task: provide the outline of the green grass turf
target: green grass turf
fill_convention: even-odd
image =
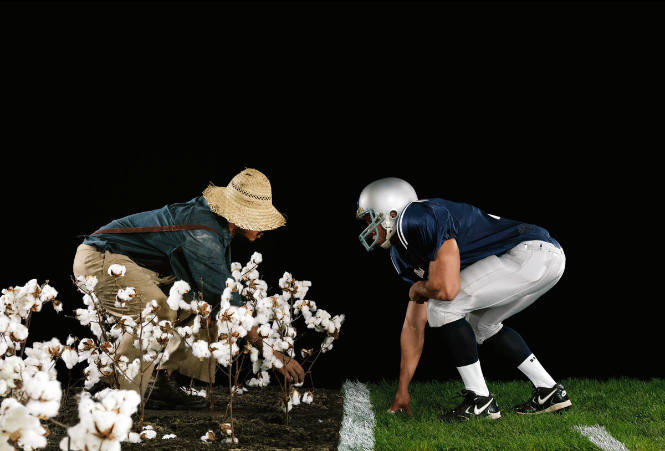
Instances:
[[[413,383],[410,388],[412,415],[387,413],[397,387],[397,382],[384,382],[368,385],[376,418],[375,438],[377,450],[504,449],[598,449],[573,427],[577,425],[591,426],[597,424],[605,427],[610,434],[631,450],[640,449],[646,450],[665,449],[665,379],[645,381],[623,378],[604,381],[584,379],[569,379],[560,381],[568,392],[573,405],[561,413],[547,413],[536,415],[518,415],[512,412],[512,407],[527,400],[531,393],[531,386],[527,381],[489,382],[488,386],[495,395],[503,417],[497,420],[486,419],[454,424],[444,423],[437,418],[439,414],[458,405],[463,400],[459,393],[463,386],[458,381]]]

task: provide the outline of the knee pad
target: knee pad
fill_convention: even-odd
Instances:
[[[476,341],[472,328],[464,318],[462,318],[444,325],[441,330],[444,340],[450,351],[456,367],[460,367],[475,363],[478,359],[478,353]]]

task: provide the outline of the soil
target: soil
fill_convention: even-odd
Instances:
[[[215,386],[213,392],[215,403],[215,420],[211,422],[209,410],[199,411],[145,410],[144,425],[152,425],[157,434],[156,438],[137,444],[121,442],[122,450],[155,449],[184,450],[214,449],[257,450],[337,450],[343,407],[340,391],[320,388],[314,390],[314,401],[309,405],[300,403],[289,412],[289,425],[285,426],[285,415],[278,407],[278,400],[281,394],[278,384],[263,388],[254,388],[244,394],[234,396],[233,411],[236,435],[239,441],[236,445],[224,444],[226,436],[220,429],[220,424],[229,421],[225,413],[228,397],[221,386]],[[70,396],[56,420],[67,425],[79,423],[75,396]],[[62,427],[43,421],[50,429],[49,445],[46,449],[55,450],[66,432]],[[214,442],[206,443],[199,438],[211,429],[217,438]],[[164,434],[176,434],[176,439],[161,439]],[[138,415],[134,415],[134,428],[138,432]]]

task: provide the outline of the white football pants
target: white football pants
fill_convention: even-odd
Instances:
[[[460,273],[461,286],[458,294],[451,302],[431,299],[427,302],[428,321],[431,327],[439,327],[465,317],[474,329],[477,342],[481,344],[502,329],[502,322],[527,307],[556,284],[563,274],[565,266],[565,255],[563,251],[550,243],[535,240],[523,242],[500,256],[493,255],[480,260],[465,268]]]

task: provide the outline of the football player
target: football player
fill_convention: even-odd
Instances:
[[[514,408],[517,414],[532,414],[557,411],[569,407],[571,402],[563,386],[557,383],[543,367],[520,335],[508,326],[503,325],[503,321],[529,306],[558,282],[564,272],[565,256],[559,243],[542,227],[491,215],[472,205],[436,198],[419,200],[412,186],[400,178],[384,178],[372,182],[363,189],[358,200],[357,218],[368,222],[359,239],[368,252],[378,247],[389,249],[393,265],[399,276],[410,284],[409,299],[401,336],[401,363],[398,389],[389,411],[410,411],[410,397],[408,387],[421,356],[426,322],[432,327],[440,327],[465,388],[462,392],[463,402],[443,417],[451,422],[483,417],[496,419],[501,417],[494,395],[490,393],[483,376],[478,356],[478,344],[496,353],[508,364],[517,367],[534,385],[530,399]]]

